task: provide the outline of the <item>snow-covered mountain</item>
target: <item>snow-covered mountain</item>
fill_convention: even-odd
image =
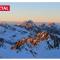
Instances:
[[[48,23],[43,23],[38,25],[32,21],[30,20],[28,21],[27,21],[19,25],[17,24],[4,23],[3,25],[1,22],[0,27],[0,58],[59,58],[60,57],[59,53],[60,55],[59,51],[60,53],[59,47],[60,43],[57,42],[60,42],[60,24],[53,23],[49,25]],[[32,46],[34,48],[28,48],[31,47],[31,43],[30,45],[29,43],[24,45],[19,49],[17,50],[11,50],[11,46],[15,44],[17,41],[28,38],[28,37],[32,37],[32,38],[36,36],[37,32],[38,34],[40,32],[48,32],[50,36],[48,40],[46,41],[44,41],[40,43],[36,46],[34,47]]]

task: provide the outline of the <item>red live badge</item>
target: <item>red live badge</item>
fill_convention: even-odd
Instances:
[[[10,11],[10,5],[0,5],[0,11]]]

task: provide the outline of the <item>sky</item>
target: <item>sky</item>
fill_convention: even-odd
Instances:
[[[60,22],[60,3],[56,2],[55,3],[53,2],[15,2],[11,3],[13,2],[9,3],[7,2],[3,3],[5,2],[0,2],[0,5],[10,5],[10,9],[12,10],[8,11],[0,11],[0,21],[7,22],[22,22],[30,20],[33,20],[35,22]]]

